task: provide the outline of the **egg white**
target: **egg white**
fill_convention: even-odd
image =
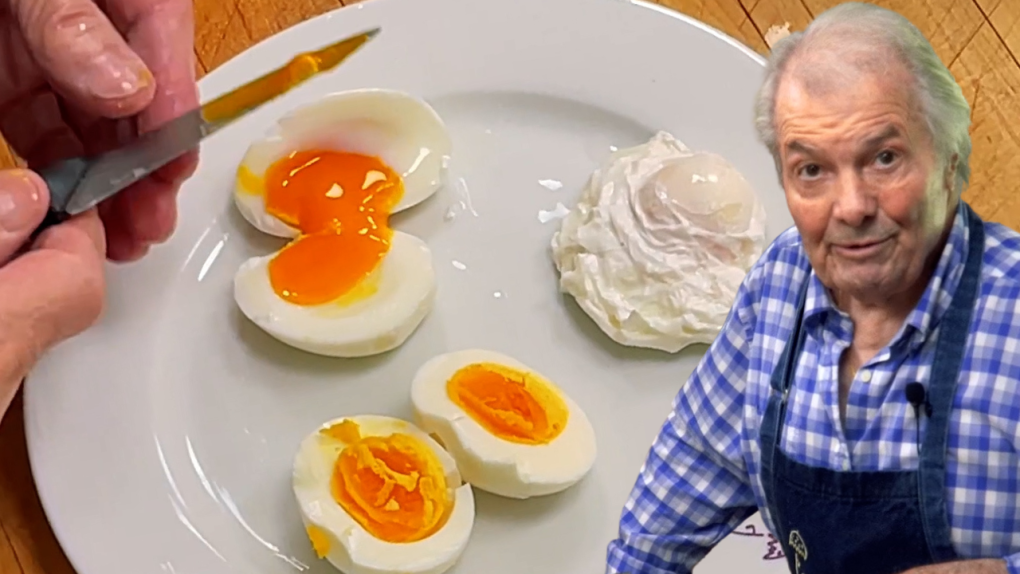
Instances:
[[[292,485],[304,527],[314,526],[324,533],[330,545],[324,558],[345,574],[441,574],[455,564],[469,541],[474,522],[475,510],[472,486],[463,482],[454,460],[435,440],[409,422],[385,416],[361,415],[340,418],[327,422],[304,438],[294,459],[292,477]],[[416,437],[432,449],[442,464],[453,504],[453,510],[446,523],[429,537],[414,542],[392,543],[376,538],[355,521],[332,497],[330,483],[336,458],[346,445],[335,438],[324,436],[319,432],[346,419],[359,424],[361,436],[383,436],[398,432]]]
[[[411,384],[411,397],[416,423],[422,429],[437,436],[456,461],[464,480],[479,489],[505,497],[521,499],[561,492],[579,482],[593,466],[597,453],[595,432],[587,416],[575,402],[546,377],[514,358],[490,350],[468,349],[444,354],[433,358],[419,368]],[[561,433],[548,444],[530,445],[511,442],[495,436],[479,424],[450,399],[447,393],[447,381],[462,367],[479,362],[490,362],[539,375],[557,392],[568,408],[567,424]]]
[[[649,348],[674,353],[692,344],[710,344],[717,336],[729,312],[740,284],[765,247],[766,212],[754,189],[732,164],[716,153],[692,150],[667,132],[658,132],[645,143],[618,150],[590,176],[571,212],[565,216],[550,242],[550,254],[559,273],[559,289],[570,295],[603,332],[620,345]]]
[[[239,164],[253,175],[255,179],[236,178],[233,196],[236,208],[250,224],[267,234],[288,238],[297,237],[299,231],[265,211],[263,175],[273,163],[297,150],[324,149],[376,156],[403,178],[404,193],[391,213],[396,213],[418,204],[432,196],[443,184],[452,147],[451,139],[443,121],[433,108],[423,100],[401,91],[375,88],[338,92],[296,109],[279,119],[270,133],[250,145]]]
[[[270,282],[268,264],[275,254],[251,258],[241,265],[234,278],[234,298],[242,313],[259,327],[281,342],[304,351],[331,357],[360,357],[382,353],[399,347],[411,336],[431,310],[435,302],[437,283],[430,249],[423,240],[405,233],[394,231],[389,250],[372,275],[348,295],[333,302],[312,306],[296,305],[278,297]],[[352,295],[359,293],[369,293],[358,298]]]

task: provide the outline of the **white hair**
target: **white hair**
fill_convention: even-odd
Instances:
[[[774,120],[775,102],[779,82],[794,56],[801,53],[810,54],[812,45],[824,44],[828,50],[840,54],[868,54],[871,61],[881,58],[885,63],[896,62],[903,64],[914,80],[914,91],[941,165],[945,166],[953,155],[957,155],[956,174],[956,193],[961,193],[970,176],[969,162],[972,146],[968,130],[970,125],[970,107],[954,77],[935,52],[930,43],[912,23],[900,14],[874,5],[848,1],[822,13],[802,32],[796,32],[780,40],[772,49],[766,68],[764,81],[758,93],[755,108],[755,123],[759,138],[767,147],[781,171],[777,131]]]

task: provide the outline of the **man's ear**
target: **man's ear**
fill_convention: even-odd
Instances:
[[[944,174],[944,188],[947,192],[947,196],[951,202],[956,199],[957,185],[957,170],[959,155],[955,153],[948,159],[945,165]]]

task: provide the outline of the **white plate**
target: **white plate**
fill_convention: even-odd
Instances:
[[[770,240],[791,223],[769,155],[753,137],[752,100],[762,75],[762,59],[747,48],[702,24],[647,4],[609,0],[373,0],[305,22],[248,50],[201,81],[202,98],[207,99],[289,59],[290,55],[379,24],[383,33],[335,73],[315,81],[206,141],[199,169],[182,194],[180,225],[172,241],[138,264],[110,268],[108,312],[94,329],[54,350],[37,368],[26,386],[27,432],[32,464],[44,507],[61,543],[80,574],[189,574],[334,572],[327,563],[315,559],[301,526],[289,482],[291,460],[301,437],[324,420],[346,414],[379,413],[409,417],[408,390],[412,373],[432,355],[470,345],[505,352],[548,374],[586,410],[596,429],[600,456],[587,479],[562,495],[520,502],[477,493],[477,520],[471,542],[453,574],[576,574],[600,572],[621,508],[648,448],[676,393],[705,349],[701,346],[676,356],[625,349],[610,342],[574,304],[560,295],[547,244],[558,222],[540,223],[538,212],[572,204],[587,176],[613,147],[637,144],[664,128],[694,148],[716,151],[730,159],[755,186],[766,204]],[[245,147],[285,111],[329,92],[356,87],[395,87],[422,96],[435,106],[454,135],[453,175],[464,185],[453,186],[395,220],[398,227],[428,240],[436,259],[440,295],[435,309],[404,347],[384,356],[357,361],[329,360],[286,348],[243,319],[231,297],[232,276],[242,260],[280,245],[249,228],[229,200],[234,173]],[[763,541],[734,537],[725,542],[744,549],[723,559],[727,566],[762,571]]]

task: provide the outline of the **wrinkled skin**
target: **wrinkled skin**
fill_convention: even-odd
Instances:
[[[193,42],[192,0],[0,0],[0,132],[31,170],[62,158],[109,149],[198,105]],[[45,232],[25,249],[24,244],[45,213],[49,193],[41,179],[29,170],[0,170],[0,414],[5,411],[23,377],[45,350],[93,325],[102,311],[105,296],[104,259],[125,263],[143,257],[153,245],[167,240],[176,225],[176,194],[181,183],[194,172],[198,158],[194,151],[90,211]]]

